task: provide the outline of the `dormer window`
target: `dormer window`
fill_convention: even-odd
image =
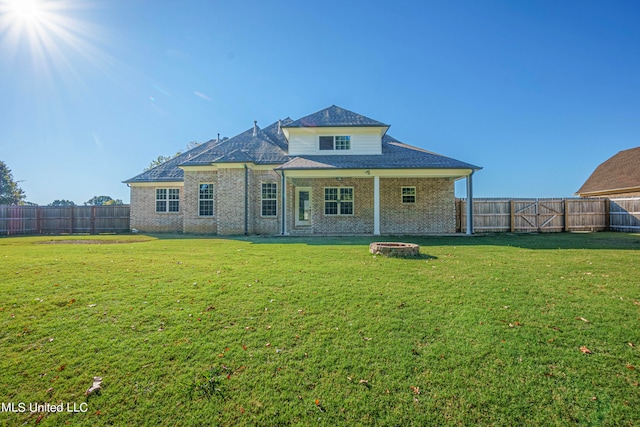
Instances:
[[[344,150],[350,150],[350,136],[319,136],[319,150],[323,151]]]

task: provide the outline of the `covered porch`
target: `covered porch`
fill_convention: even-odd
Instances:
[[[281,205],[283,209],[281,229],[283,235],[334,235],[357,234],[383,235],[394,234],[443,234],[454,233],[456,228],[455,197],[455,180],[466,179],[467,198],[473,199],[472,181],[473,169],[312,169],[288,170],[279,169],[282,181]],[[471,212],[467,212],[467,234],[473,234]]]

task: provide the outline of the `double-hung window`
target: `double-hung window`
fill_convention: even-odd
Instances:
[[[179,212],[179,189],[156,189],[156,212]]]
[[[350,136],[319,136],[319,150],[323,151],[344,150],[350,150]]]
[[[401,191],[402,201],[403,204],[415,204],[416,202],[416,187],[401,187]]]
[[[199,186],[199,216],[214,216],[214,188],[212,183],[201,183]]]
[[[277,217],[277,183],[261,183],[261,216],[266,217]]]
[[[354,210],[353,187],[327,187],[324,189],[325,209],[325,215],[353,215]]]

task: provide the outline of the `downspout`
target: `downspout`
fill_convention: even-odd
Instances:
[[[245,191],[244,206],[244,236],[248,235],[248,168],[246,164],[247,163],[244,164],[245,174],[244,179],[245,183],[244,187]]]

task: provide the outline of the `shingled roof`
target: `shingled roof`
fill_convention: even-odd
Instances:
[[[382,140],[382,154],[374,155],[322,155],[288,156],[288,142],[282,129],[301,127],[383,127],[388,129],[388,125],[334,105],[295,121],[289,118],[281,120],[261,129],[256,124],[247,130],[231,138],[211,140],[192,149],[154,168],[144,172],[124,182],[129,183],[166,182],[180,182],[184,180],[184,172],[182,167],[211,165],[217,163],[253,163],[257,165],[273,165],[274,169],[296,170],[311,169],[465,169],[479,170],[479,167],[402,143],[385,133]]]
[[[309,155],[292,157],[290,161],[278,168],[286,170],[339,169],[360,169],[364,168],[371,169],[468,169],[479,170],[479,167],[403,143],[388,135],[384,135],[382,142],[382,155],[347,155],[343,156],[331,155]]]
[[[324,109],[283,126],[285,128],[312,127],[390,127],[385,124],[348,110],[342,108],[335,105]]]
[[[620,193],[635,192],[640,191],[640,147],[630,149],[621,151],[598,166],[577,192],[581,196],[599,195]]]

